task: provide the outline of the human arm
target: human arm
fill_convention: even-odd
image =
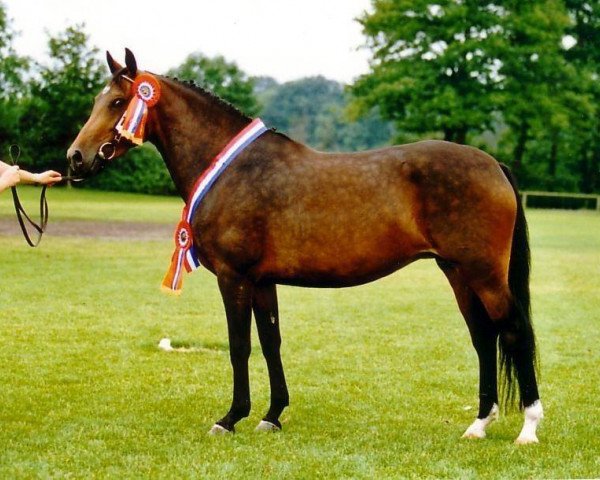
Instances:
[[[55,171],[51,170],[39,173],[33,173],[21,169],[19,172],[20,180],[24,183],[32,184],[51,185],[60,181],[62,177],[61,174]]]
[[[21,169],[17,166],[12,166],[4,162],[0,161],[0,191],[13,186],[20,182],[31,184],[51,185],[60,181],[62,178],[61,174],[55,171],[51,170],[35,174],[25,170]]]
[[[0,192],[19,183],[20,179],[20,172],[18,166],[11,166],[4,163],[0,161]]]

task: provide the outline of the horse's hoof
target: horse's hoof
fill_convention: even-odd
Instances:
[[[524,425],[519,435],[515,441],[516,445],[522,445],[539,443],[536,432],[538,425],[543,418],[544,417],[542,404],[538,398],[531,406],[525,408],[524,417]]]
[[[281,431],[281,428],[273,423],[270,422],[262,419],[255,429],[255,431],[262,432],[272,432]]]
[[[469,427],[462,436],[461,438],[468,439],[482,439],[486,437],[486,432],[483,430],[471,430]]]
[[[234,432],[233,430],[231,431],[222,426],[218,424],[214,424],[212,428],[209,430],[208,434],[210,435],[217,436],[229,434]]]
[[[533,435],[519,435],[519,437],[515,440],[515,444],[519,445],[536,444],[540,442],[535,434]]]
[[[494,421],[498,419],[499,415],[499,408],[497,404],[493,404],[492,408],[488,416],[482,419],[478,418],[474,420],[474,421],[463,434],[461,438],[474,439],[482,439],[486,437],[486,433],[485,431],[486,427]]]
[[[482,439],[486,437],[485,429],[488,423],[489,416],[488,419],[476,419],[467,429],[462,436],[462,438],[471,439]]]

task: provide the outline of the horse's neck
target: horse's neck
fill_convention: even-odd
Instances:
[[[161,78],[162,91],[160,100],[152,111],[149,126],[149,139],[159,149],[178,191],[184,200],[188,198],[195,181],[210,164],[212,160],[227,144],[250,120],[232,109],[227,108],[218,100],[207,94],[203,95],[173,80]]]

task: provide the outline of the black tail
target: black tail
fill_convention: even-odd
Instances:
[[[515,382],[516,378],[515,357],[516,353],[527,356],[537,365],[537,358],[535,337],[531,320],[531,314],[529,280],[530,274],[530,251],[527,224],[521,199],[514,176],[506,165],[499,164],[514,190],[517,203],[517,210],[514,230],[509,268],[509,286],[513,299],[512,311],[506,331],[501,331],[499,337],[499,358],[501,382],[501,390],[505,407],[513,405],[515,400]]]

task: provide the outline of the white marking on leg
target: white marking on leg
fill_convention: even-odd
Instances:
[[[213,426],[208,433],[210,435],[225,435],[231,433],[233,433],[222,426],[218,424],[214,424]]]
[[[271,323],[274,324],[276,323],[276,319],[275,315],[271,313],[270,316]]]
[[[261,420],[261,421],[256,428],[255,431],[267,432],[271,432],[280,431],[281,429],[276,425],[270,422],[265,420]]]
[[[487,417],[482,419],[478,418],[471,424],[462,436],[462,438],[477,439],[486,437],[485,428],[494,421],[498,419],[499,415],[499,409],[498,405],[494,403],[491,410]]]
[[[536,432],[538,425],[544,416],[541,402],[538,398],[531,406],[525,408],[524,415],[524,422],[523,427],[519,435],[514,443],[522,445],[524,444],[539,443]]]

